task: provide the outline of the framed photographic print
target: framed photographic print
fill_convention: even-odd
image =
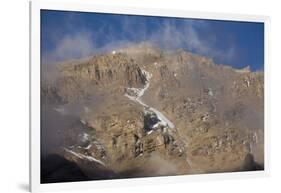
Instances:
[[[32,1],[30,11],[31,28],[30,33],[30,106],[30,182],[32,191],[130,185],[153,183],[167,183],[175,181],[187,182],[191,180],[235,178],[261,176],[268,174],[268,107],[267,103],[268,83],[268,17],[258,16],[165,10],[105,6],[82,3]]]

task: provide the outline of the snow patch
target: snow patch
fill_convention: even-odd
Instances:
[[[92,146],[92,144],[89,144],[88,146],[83,149],[90,149]]]
[[[213,96],[213,93],[211,89],[209,89],[208,94],[209,96]]]
[[[89,139],[89,134],[85,133],[81,134],[79,136],[82,142],[87,142]]]
[[[63,115],[67,115],[67,111],[66,111],[65,107],[62,106],[58,107],[57,107],[53,109]]]
[[[104,166],[105,166],[105,163],[100,160],[97,159],[92,156],[85,155],[81,153],[78,153],[72,150],[70,150],[66,148],[64,148],[65,151],[81,159],[85,159],[89,161],[98,163]]]

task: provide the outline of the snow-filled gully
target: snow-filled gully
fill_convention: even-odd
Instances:
[[[142,88],[127,88],[127,90],[134,94],[133,95],[133,96],[126,93],[125,96],[131,100],[136,102],[144,106],[145,110],[148,111],[155,113],[159,121],[152,127],[154,128],[158,126],[158,125],[162,125],[165,127],[173,128],[175,127],[173,123],[159,111],[156,109],[146,104],[141,98],[144,94],[147,89],[149,88],[150,84],[150,80],[152,77],[152,75],[148,72],[144,70],[142,70],[142,72],[146,77],[147,80],[145,86]]]

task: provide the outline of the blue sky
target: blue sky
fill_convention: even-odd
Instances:
[[[241,68],[250,65],[252,70],[263,70],[264,62],[264,27],[263,23],[238,22],[213,20],[191,19],[160,17],[137,16],[106,14],[102,14],[79,12],[73,12],[41,10],[41,56],[43,63],[50,63],[70,59],[84,57],[117,48],[144,41],[149,41],[164,49],[177,49],[182,48],[188,51],[213,58],[216,63],[230,65],[237,68]]]

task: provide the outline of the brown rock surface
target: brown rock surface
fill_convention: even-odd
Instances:
[[[252,72],[248,69],[235,69],[228,66],[215,64],[211,59],[189,53],[183,50],[171,51],[163,51],[148,43],[142,44],[114,51],[110,53],[95,56],[88,59],[75,62],[61,64],[58,68],[60,73],[55,83],[49,84],[43,82],[42,93],[43,103],[62,107],[61,112],[71,114],[76,111],[75,116],[80,120],[78,124],[81,130],[79,135],[75,134],[77,140],[67,146],[62,146],[60,153],[67,159],[77,164],[86,173],[88,177],[95,176],[95,171],[106,171],[110,174],[108,178],[188,174],[262,169],[264,162],[263,138],[264,94],[264,77],[263,72]],[[162,124],[167,119],[173,123],[174,127]],[[71,129],[67,132],[71,135]],[[68,137],[63,138],[67,141]]]

